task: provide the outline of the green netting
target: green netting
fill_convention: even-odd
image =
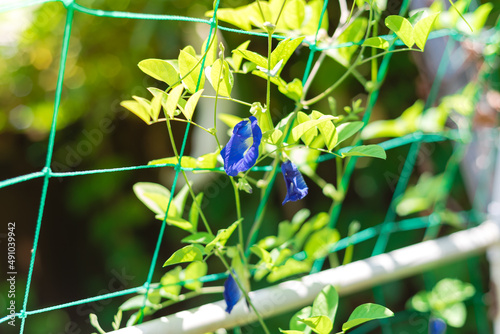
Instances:
[[[50,180],[56,177],[73,177],[105,173],[114,173],[153,168],[173,168],[175,172],[167,214],[174,196],[178,178],[186,173],[200,170],[222,172],[223,168],[207,169],[182,167],[180,163],[174,164],[145,165],[106,169],[62,172],[53,172],[50,167],[52,162],[57,122],[73,20],[75,15],[89,15],[121,19],[179,21],[202,23],[210,27],[209,36],[214,36],[217,29],[231,33],[245,34],[267,38],[267,34],[234,29],[218,25],[215,19],[203,19],[171,15],[147,14],[92,9],[78,4],[72,0],[40,0],[36,1],[20,1],[0,7],[0,13],[50,2],[61,2],[67,11],[54,104],[53,118],[50,131],[44,168],[40,171],[0,181],[0,189],[39,178],[43,179],[31,257],[22,307],[15,315],[22,320],[19,333],[23,333],[26,320],[32,315],[121,296],[142,292],[146,301],[149,291],[159,287],[152,282],[166,225],[166,214],[161,226],[147,276],[143,285],[126,290],[105,294],[39,309],[29,309],[30,291],[43,219],[44,208]],[[444,188],[439,189],[440,195],[436,210],[443,209],[457,171],[459,163],[465,152],[465,144],[461,142],[465,135],[457,130],[451,130],[443,133],[429,134],[418,132],[379,143],[386,150],[407,146],[410,147],[393,195],[393,201],[401,195],[407,187],[422,144],[432,142],[455,141],[454,152],[446,167]],[[403,231],[424,230],[424,240],[435,238],[441,225],[440,215],[434,213],[427,216],[396,221],[395,205],[391,204],[387,211],[384,221],[375,227],[364,229],[351,236],[341,239],[330,251],[335,252],[371,239],[375,240],[372,256],[385,252],[391,234]],[[444,29],[430,33],[429,40],[445,36],[450,37],[448,44],[426,104],[425,109],[430,108],[435,102],[449,59],[448,54],[454,40],[460,40],[462,35],[453,30]],[[254,228],[250,233],[249,246],[255,242],[261,224],[264,218],[265,208],[278,173],[278,169],[272,165],[254,167],[252,171],[263,172],[272,172],[273,176],[256,211]],[[313,42],[308,42],[310,51],[302,81],[306,83],[312,67],[315,53],[330,48],[343,48],[362,44],[353,42],[325,47],[317,45],[317,35]],[[479,297],[474,300],[477,327],[480,332],[487,332],[484,308],[484,303]],[[344,175],[339,186],[339,191],[346,192],[357,161],[355,157],[349,160]],[[377,88],[383,81],[387,74],[392,53],[388,53],[384,56],[377,74]],[[470,259],[468,263],[474,284],[479,291],[483,290],[477,268],[478,259]],[[370,95],[363,121],[367,123],[378,100],[378,89]],[[335,228],[342,207],[342,203],[331,206],[329,226]],[[225,279],[228,273],[221,273],[204,276],[198,281],[209,282]],[[479,215],[473,210],[460,213],[468,217],[471,226],[481,222]],[[188,136],[190,132],[190,124],[188,122],[180,150],[176,155],[181,159],[184,155]],[[379,301],[383,303],[383,293],[381,289],[375,289],[374,294]],[[324,261],[318,260],[313,268],[313,272],[321,270]],[[410,1],[405,0],[402,5],[400,14],[406,13]],[[318,157],[319,163],[332,159],[332,154]],[[216,17],[219,4],[218,0],[214,4],[214,17]],[[327,8],[328,1],[324,1],[321,20]],[[391,326],[382,326],[385,333],[391,333]],[[296,255],[296,259],[302,259],[307,255],[303,252]],[[6,316],[0,319],[0,323],[8,321],[11,316]],[[365,332],[370,330],[368,325],[365,329],[359,329],[355,332]],[[407,315],[402,312],[398,319],[406,319]],[[276,39],[283,39],[281,35],[272,35]],[[402,45],[401,41],[396,41],[393,46]],[[198,86],[203,73],[199,72]],[[395,36],[382,36],[390,40]],[[184,281],[176,284],[186,284],[190,281]],[[210,47],[207,42],[206,51]],[[488,76],[488,72],[480,75]]]

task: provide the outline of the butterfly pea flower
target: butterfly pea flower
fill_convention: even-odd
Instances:
[[[224,283],[224,290],[223,294],[226,305],[227,306],[225,311],[230,314],[232,310],[241,297],[241,292],[238,286],[233,277],[233,275],[229,275],[225,282]]]
[[[429,334],[441,334],[445,333],[447,327],[445,321],[439,318],[431,318],[429,321]]]
[[[235,125],[232,136],[226,146],[221,151],[221,155],[224,161],[224,168],[227,175],[232,176],[236,176],[240,172],[248,171],[256,162],[259,154],[259,148],[262,137],[262,132],[254,116],[250,116],[248,120],[244,120]]]
[[[296,201],[301,199],[305,197],[308,193],[308,188],[304,180],[302,175],[294,163],[290,161],[284,161],[281,166],[282,173],[284,177],[287,189],[287,194],[282,204],[283,205],[290,201]]]

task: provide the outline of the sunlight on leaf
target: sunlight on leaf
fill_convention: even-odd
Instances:
[[[410,48],[414,45],[415,42],[414,37],[414,33],[413,28],[410,22],[405,18],[401,16],[397,15],[390,15],[385,19],[385,23],[387,27],[393,31],[401,40],[404,44]]]
[[[163,265],[163,267],[174,264],[190,262],[197,261],[203,261],[203,248],[196,244],[192,245],[189,245],[182,248],[173,253],[167,260]]]
[[[385,50],[389,48],[389,44],[390,45],[388,41],[380,37],[372,37],[365,40],[362,45],[365,46],[373,47],[383,49]]]
[[[376,319],[381,319],[391,317],[395,314],[387,308],[383,306],[376,304],[368,303],[359,306],[353,311],[349,317],[348,321],[342,325],[342,330],[346,331],[354,327],[366,322]]]

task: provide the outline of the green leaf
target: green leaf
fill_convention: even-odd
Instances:
[[[296,125],[292,130],[292,137],[294,141],[298,141],[307,131],[317,128],[319,124],[326,122],[332,122],[330,121],[336,118],[333,116],[327,115],[323,115],[320,119],[314,120],[310,120],[300,124]]]
[[[421,20],[426,12],[427,11],[421,10],[413,14],[408,18],[408,20],[412,25],[413,26],[419,21]]]
[[[156,214],[164,216],[167,208],[168,203],[170,199],[170,191],[162,185],[154,183],[142,182],[134,184],[133,189],[134,192],[141,202],[142,202],[152,211]],[[175,206],[171,206],[169,212],[169,216],[174,216],[177,214]]]
[[[406,198],[400,201],[397,205],[396,211],[398,215],[403,216],[422,211],[427,209],[433,205],[433,201],[429,199],[425,198]]]
[[[211,67],[207,67],[207,76],[210,82],[214,89],[218,94],[223,96],[230,97],[231,92],[234,82],[233,75],[229,69],[229,65],[225,60],[217,59]]]
[[[306,222],[302,226],[292,241],[296,249],[301,249],[306,240],[310,235],[312,233],[322,228],[327,224],[329,219],[329,215],[325,212],[321,212],[311,218]]]
[[[446,278],[439,281],[432,290],[432,298],[438,300],[447,304],[451,304],[464,301],[472,297],[475,293],[475,289],[473,285],[469,283],[458,280],[459,279]]]
[[[292,258],[289,258],[284,265],[278,267],[271,272],[267,278],[268,282],[272,283],[277,281],[294,275],[301,274],[307,272],[311,269],[311,265],[302,261],[299,261]]]
[[[414,35],[414,30],[410,22],[405,18],[401,16],[397,15],[390,15],[385,19],[385,23],[387,27],[393,31],[401,40],[404,44],[410,48],[415,44]]]
[[[376,304],[368,303],[359,306],[352,312],[347,322],[342,325],[342,330],[346,331],[354,327],[366,322],[376,319],[381,319],[390,317],[395,316],[393,312],[383,306]]]
[[[168,96],[168,97],[165,110],[168,117],[173,118],[179,102],[179,100],[182,95],[184,87],[182,85],[178,85],[171,90]]]
[[[338,133],[333,122],[329,121],[331,122],[323,122],[319,124],[317,126],[324,140],[325,144],[330,151],[337,145],[338,141]]]
[[[219,230],[215,238],[210,243],[206,245],[205,250],[206,253],[210,253],[213,249],[213,248],[217,246],[218,248],[223,247],[224,247],[227,241],[230,237],[236,228],[241,222],[244,219],[239,219],[230,225],[228,228]]]
[[[201,64],[196,57],[189,53],[189,49],[187,47],[180,51],[178,62],[180,74],[182,78],[182,82],[188,91],[193,94],[198,90],[203,88],[205,79],[204,74],[200,76],[201,68]],[[198,81],[200,77],[200,83],[198,87]]]
[[[365,46],[373,47],[383,49],[385,50],[389,48],[390,45],[388,41],[380,37],[372,37],[365,40],[362,45]]]
[[[384,149],[378,145],[360,145],[362,146],[357,146],[350,148],[346,148],[349,150],[342,152],[343,150],[338,151],[340,152],[342,157],[351,156],[373,157],[375,158],[386,159],[386,154]]]
[[[425,291],[420,291],[409,300],[409,306],[417,311],[424,313],[426,312],[430,312],[431,308],[431,306],[430,302],[428,298],[429,292]]]
[[[188,100],[185,106],[185,107],[182,111],[187,120],[191,120],[197,104],[203,91],[203,88],[192,95]]]
[[[242,66],[242,71],[244,74],[249,73],[255,70],[257,66],[255,63],[251,62],[244,62]]]
[[[269,111],[265,108],[264,108],[260,102],[255,102],[251,104],[250,112],[251,114],[256,117],[260,128],[261,128],[262,132],[265,133],[274,130],[274,126],[272,122],[271,117],[268,115]]]
[[[366,31],[367,25],[368,20],[363,17],[359,17],[354,20],[342,34],[336,39],[335,44],[337,45],[347,43],[356,42],[360,42],[364,37]],[[327,54],[331,56],[343,66],[348,67],[353,54],[355,53],[358,48],[358,45],[352,45],[354,46],[337,48],[327,51]]]
[[[403,216],[425,210],[433,206],[438,199],[438,195],[439,193],[434,190],[442,188],[443,184],[443,174],[432,176],[428,173],[422,173],[416,184],[408,187],[402,197],[397,200],[396,212],[401,216]]]
[[[264,141],[265,140],[274,145],[278,145],[283,135],[282,131],[278,129],[274,129],[276,130],[271,130],[263,134]]]
[[[143,104],[133,100],[125,100],[127,101],[122,101],[120,104],[121,106],[127,109],[143,120],[148,125],[152,123],[151,120],[149,111]]]
[[[167,217],[166,221],[169,225],[178,227],[179,228],[183,229],[183,230],[192,232],[193,231],[193,227],[190,222],[182,218],[178,217]],[[164,218],[164,216],[160,217],[159,215],[157,218],[161,220],[165,219]]]
[[[138,66],[143,72],[157,80],[162,81],[166,83],[170,86],[173,85],[179,81],[179,75],[176,69],[168,60],[156,59],[145,59],[138,63]]]
[[[160,89],[153,87],[148,87],[148,89],[154,97],[152,101],[151,100],[152,109],[157,108],[159,109],[157,110],[153,110],[152,114],[153,120],[157,121],[159,114],[161,110],[161,105],[166,111],[166,105],[168,98],[168,94],[164,91]],[[159,100],[160,105],[158,106],[154,106],[152,105],[159,102],[154,102],[154,98],[158,98]],[[156,112],[156,118],[154,117]]]
[[[433,25],[439,13],[434,13],[422,19],[415,24],[414,30],[414,34],[415,42],[419,48],[423,51],[428,37],[432,28]]]
[[[196,158],[191,157],[187,156],[183,156],[181,162],[181,168],[214,168],[217,163],[217,158],[218,152],[215,153],[209,153]],[[155,165],[166,164],[177,165],[179,161],[177,157],[169,157],[153,160],[148,162],[148,165]]]
[[[199,217],[200,210],[203,199],[204,194],[201,191],[195,198],[191,206],[189,214],[189,220],[192,226],[193,226],[193,230],[196,231],[197,229]]]
[[[356,121],[354,122],[344,123],[338,126],[337,128],[338,136],[338,140],[337,145],[349,138],[355,134],[363,128],[364,123],[361,121]]]
[[[163,265],[163,267],[174,264],[190,262],[197,261],[203,261],[203,248],[196,244],[192,245],[189,245],[182,248],[173,253],[167,260]]]
[[[135,296],[130,298],[122,304],[118,308],[124,311],[128,311],[142,308],[144,305],[144,301],[145,299],[144,295],[137,295]],[[150,304],[147,300],[146,305]]]
[[[306,330],[306,324],[300,321],[302,319],[311,317],[312,313],[312,306],[308,306],[303,308],[299,311],[294,314],[291,318],[289,324],[290,329],[294,330],[301,331],[301,332]]]
[[[214,63],[217,58],[217,49],[218,43],[217,36],[215,33],[214,35],[208,36],[205,40],[201,48],[201,54],[203,55],[205,52],[207,47],[207,43],[210,38],[210,47],[206,55],[204,65],[205,67],[210,66]]]
[[[198,232],[182,239],[181,242],[186,243],[207,244],[213,240],[214,236],[211,234],[207,232]]]
[[[284,8],[280,21],[283,21],[287,29],[294,30],[300,28],[305,17],[306,9],[306,2],[303,0],[288,0]]]
[[[482,28],[483,30],[483,28],[490,13],[494,7],[494,5],[490,2],[486,2],[477,8],[472,14],[472,24],[473,28],[476,33],[479,33]]]
[[[447,324],[451,326],[456,328],[460,328],[464,326],[466,319],[467,312],[466,307],[464,303],[457,303],[448,306],[442,310],[436,313],[447,322]]]
[[[215,168],[217,164],[217,158],[219,155],[219,151],[217,151],[217,152],[205,154],[197,158],[197,168]]]
[[[370,123],[363,129],[361,136],[364,139],[368,139],[384,137],[399,137],[413,132],[418,130],[418,125],[422,122],[420,121],[424,106],[424,102],[421,100],[417,100],[414,104],[405,110],[398,118],[390,120],[381,120]]]
[[[177,300],[181,290],[181,285],[177,284],[181,281],[180,276],[182,270],[181,266],[178,266],[163,275],[160,281],[161,286],[160,293],[162,297],[174,300]],[[139,306],[142,307],[142,305]]]
[[[228,60],[228,61],[235,71],[239,71],[243,57],[239,53],[235,52],[232,53],[231,61]],[[248,40],[243,43],[239,45],[236,49],[239,50],[246,50],[250,42],[250,40]]]
[[[266,263],[272,263],[272,259],[270,254],[268,251],[261,247],[257,245],[253,245],[250,249],[250,251],[256,255],[263,261]]]
[[[194,290],[198,290],[202,287],[203,283],[197,280],[207,274],[207,264],[204,262],[193,262],[188,265],[184,271],[184,279],[187,280],[196,280],[196,281],[188,283],[184,285],[187,289]]]
[[[249,18],[248,12],[249,6],[242,6],[235,8],[224,8],[218,9],[217,14],[217,19],[231,24],[242,29],[247,31],[251,30],[251,22]],[[213,17],[213,11],[209,11],[204,14],[209,17]]]
[[[333,322],[337,311],[339,298],[338,294],[335,288],[331,285],[326,285],[316,297],[313,303],[312,310],[312,316],[325,315]]]
[[[315,123],[313,122],[317,120],[311,120],[309,116],[303,112],[299,111],[297,114],[296,120],[298,124],[292,129],[296,129],[296,133],[297,137],[294,137],[292,130],[292,141],[296,141],[300,139],[308,146],[309,146],[318,134],[318,131]]]
[[[169,158],[164,158],[153,160],[148,162],[148,165],[152,165],[169,164],[175,165],[179,163],[177,162],[179,161],[177,157],[167,157]],[[197,166],[197,162],[195,158],[187,156],[183,156],[181,162],[181,167],[186,168],[194,168]]]
[[[178,217],[182,216],[182,212],[184,211],[184,209],[187,197],[189,193],[189,188],[187,184],[183,186],[183,187],[175,196],[172,203],[176,208],[178,213]]]
[[[304,332],[295,330],[285,330],[279,329],[281,333],[290,334],[304,334]]]
[[[328,334],[332,331],[333,327],[333,323],[332,322],[327,316],[321,315],[319,316],[315,316],[300,320],[303,322],[308,326],[312,328],[313,331],[319,334]]]
[[[154,122],[158,121],[158,120],[162,105],[162,96],[154,96],[151,102],[151,107],[150,114],[153,121]]]
[[[281,61],[282,61],[280,68],[277,72],[276,76],[279,76],[283,68],[291,56],[302,42],[305,37],[299,37],[294,39],[288,38],[279,42],[275,49],[271,52],[271,70]],[[263,67],[267,69],[267,61],[266,66],[258,65]]]
[[[302,97],[303,92],[303,88],[301,80],[294,78],[290,83],[282,82],[280,81],[278,84],[278,88],[281,93],[293,100],[299,102]]]
[[[323,10],[324,0],[313,0],[307,2],[306,9],[306,13],[308,14],[302,24],[301,31],[302,34],[311,36],[316,34],[319,24],[321,16]],[[328,11],[325,11],[322,18],[321,23],[321,29],[328,30],[328,25],[329,21],[328,16]]]
[[[267,58],[264,57],[257,53],[247,50],[240,49],[236,49],[232,51],[233,53],[239,55],[245,59],[246,59],[258,66],[265,68],[267,68],[268,64]]]
[[[326,227],[321,230],[314,232],[305,244],[304,249],[309,259],[315,259],[320,258],[326,256],[331,248],[340,238],[340,236],[337,230]]]

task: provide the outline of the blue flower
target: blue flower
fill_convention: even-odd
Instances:
[[[445,333],[447,327],[445,321],[439,318],[431,318],[429,321],[429,334],[441,334]]]
[[[224,290],[223,295],[227,306],[226,308],[226,312],[230,314],[233,308],[239,300],[241,296],[241,292],[239,288],[232,275],[231,276],[230,274],[224,283]]]
[[[240,172],[248,171],[256,162],[259,154],[259,147],[262,137],[262,132],[257,123],[257,119],[253,116],[249,116],[249,120],[242,121],[235,125],[232,136],[226,146],[222,149],[221,154],[224,161],[224,168],[228,176],[236,176]]]
[[[308,193],[308,188],[304,180],[302,175],[299,171],[297,167],[290,161],[285,161],[281,166],[282,173],[284,177],[286,183],[287,189],[287,194],[282,204],[283,205],[289,201],[296,201],[301,199],[305,197]]]

